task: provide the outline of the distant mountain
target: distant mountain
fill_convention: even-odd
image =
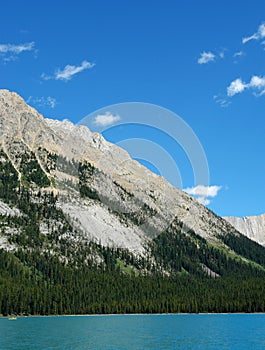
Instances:
[[[108,142],[99,133],[93,133],[86,127],[44,118],[15,93],[0,89],[0,303],[1,313],[38,314],[150,312],[265,311],[264,289],[265,265],[265,249],[238,232],[232,225],[206,208],[184,192],[172,186],[162,177],[154,174],[131,158],[127,152]]]
[[[247,216],[242,218],[230,216],[228,217],[224,217],[227,221],[233,225],[238,231],[245,235],[249,238],[264,246],[265,246],[265,214],[262,214],[258,216]]]

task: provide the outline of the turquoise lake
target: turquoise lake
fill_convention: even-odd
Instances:
[[[204,314],[192,315],[139,315],[89,316],[45,317],[33,317],[19,318],[13,322],[7,319],[0,319],[0,350],[17,349],[33,350],[42,349],[160,349],[250,349],[265,349],[265,315],[261,314],[218,314],[208,315]]]

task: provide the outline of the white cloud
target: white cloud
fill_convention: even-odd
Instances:
[[[18,59],[18,55],[24,52],[28,51],[32,51],[36,52],[35,48],[34,50],[35,43],[33,42],[28,42],[30,43],[25,43],[16,45],[12,44],[0,44],[0,54],[2,57],[4,62],[16,61]]]
[[[215,186],[217,185],[211,186],[197,185],[197,186],[189,188],[186,188],[184,191],[191,195],[206,197],[215,197],[218,193],[218,192],[221,188],[221,186]]]
[[[221,51],[215,53],[210,51],[208,52],[201,52],[200,56],[197,61],[199,65],[200,64],[206,64],[210,62],[212,62],[218,59],[224,59],[225,57],[225,55],[226,49],[222,49]]]
[[[225,97],[221,95],[216,95],[214,96],[213,97],[213,98],[217,104],[218,103],[222,108],[224,108],[228,107],[231,103],[227,98],[225,95]]]
[[[53,79],[58,80],[67,81],[71,80],[73,76],[87,69],[90,69],[94,67],[96,65],[93,63],[91,63],[85,60],[78,66],[71,65],[67,65],[61,70],[59,69],[55,71],[54,75],[52,76],[47,75],[44,73],[41,74],[41,78],[44,80],[49,80]]]
[[[239,78],[231,82],[227,89],[227,96],[231,97],[237,94],[242,92],[247,89],[255,90],[253,92],[255,96],[261,96],[265,94],[265,76],[259,76],[253,75],[249,82],[250,83],[245,83]]]
[[[93,68],[95,64],[89,62],[85,60],[85,61],[82,62],[80,66],[68,65],[67,64],[63,70],[57,70],[55,73],[55,79],[58,80],[68,81],[68,80],[72,79],[73,76],[87,69],[89,69]]]
[[[55,98],[51,97],[52,96],[44,97],[35,97],[31,96],[27,99],[27,103],[30,103],[36,106],[43,107],[49,107],[53,109],[58,104]]]
[[[257,76],[253,76],[251,79],[249,85],[248,83],[248,87],[258,91],[255,91],[253,92],[256,97],[260,97],[264,95],[265,93],[265,76],[261,77]]]
[[[5,53],[3,54],[10,53],[15,54],[17,55],[25,51],[32,51],[34,48],[35,43],[33,42],[29,42],[31,43],[17,44],[19,45],[9,44],[0,44],[0,53]]]
[[[8,56],[3,57],[3,61],[6,62],[12,62],[13,60],[13,62],[17,60],[18,58],[18,56],[12,55]]]
[[[215,102],[219,103],[219,105],[223,108],[227,108],[231,103],[232,102],[225,100],[227,99],[220,99]]]
[[[121,118],[119,115],[110,114],[112,113],[109,112],[104,113],[106,114],[100,114],[96,116],[94,120],[94,124],[98,126],[103,126],[103,127],[112,125],[113,124],[122,119]]]
[[[245,55],[245,52],[243,51],[238,51],[234,53],[233,56],[234,60],[233,63],[236,64],[238,63],[239,59]]]
[[[50,80],[54,78],[51,76],[49,76],[44,73],[42,73],[41,76],[42,79],[45,80]]]
[[[216,197],[219,191],[222,187],[223,186],[215,186],[217,185],[211,186],[197,185],[197,186],[184,189],[185,192],[195,197],[201,204],[206,205],[210,204],[211,201],[210,200],[208,197],[212,198]]]
[[[249,84],[248,83],[248,87],[258,88],[262,88],[265,87],[265,77],[253,76],[252,77]]]
[[[205,206],[210,204],[212,202],[210,200],[204,197],[197,197],[197,199],[196,197],[197,201]]]
[[[206,64],[212,61],[214,61],[216,56],[211,52],[202,52],[197,62],[200,64]]]
[[[244,55],[244,52],[242,51],[237,51],[239,52],[235,52],[233,56],[234,57],[240,57]]]
[[[242,43],[244,44],[252,40],[261,40],[265,38],[265,24],[261,24],[259,27],[257,32],[252,35],[248,37],[246,37],[242,39]]]
[[[253,35],[249,37],[243,38],[242,41],[243,44],[247,43],[249,41],[253,40],[257,40],[258,38],[258,36],[254,34],[255,35]]]
[[[231,82],[231,83],[227,88],[227,95],[230,96],[230,97],[235,95],[244,91],[247,86],[240,78],[239,78],[235,80]]]
[[[258,92],[254,92],[254,94],[256,97],[260,97],[264,95],[265,95],[265,89],[263,90],[262,91],[257,93]]]

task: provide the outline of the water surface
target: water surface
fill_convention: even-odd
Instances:
[[[7,319],[0,319],[0,350],[17,349],[33,350],[44,349],[130,349],[238,349],[242,350],[259,349],[265,349],[265,314],[236,314],[226,315],[218,314],[209,315],[203,314],[195,315],[127,315],[99,316],[35,317],[19,318],[14,322]]]

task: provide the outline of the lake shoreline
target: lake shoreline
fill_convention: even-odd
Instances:
[[[263,312],[252,312],[248,313],[244,312],[239,312],[217,313],[210,313],[204,312],[206,313],[131,313],[123,314],[125,313],[115,314],[64,314],[66,315],[61,314],[39,315],[19,315],[13,314],[18,318],[36,318],[41,317],[39,318],[60,317],[104,317],[125,316],[175,316],[180,315],[178,316],[203,315],[207,316],[214,315],[265,315],[265,313]],[[0,319],[8,319],[11,315],[6,316],[0,315]]]

